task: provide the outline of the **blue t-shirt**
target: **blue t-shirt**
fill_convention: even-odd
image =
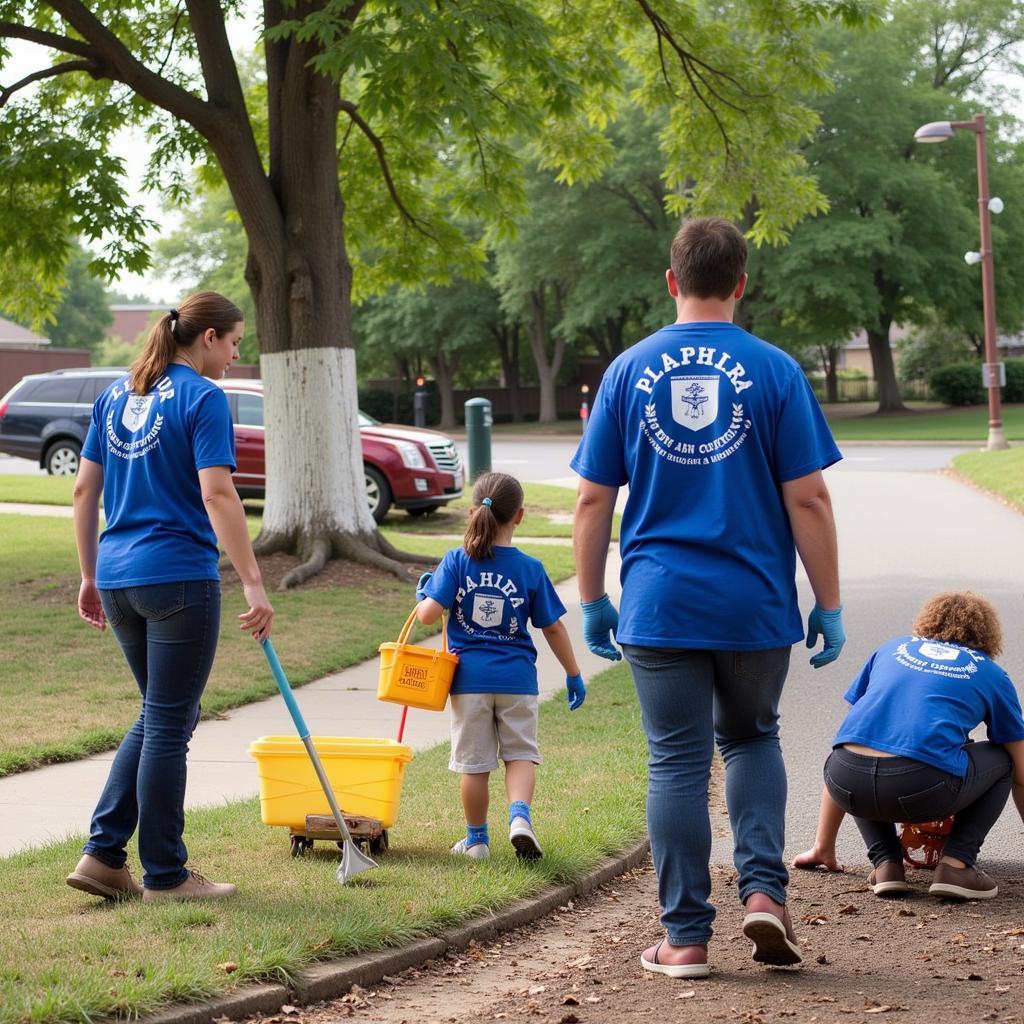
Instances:
[[[527,627],[528,622],[540,630],[553,624],[566,612],[541,562],[512,547],[495,546],[492,559],[477,561],[460,548],[448,551],[422,592],[450,611],[448,630],[450,648],[460,657],[451,693],[492,693],[537,694],[536,649]]]
[[[605,373],[584,435],[570,466],[585,479],[609,487],[630,486],[620,532],[622,595],[617,639],[620,643],[675,648],[758,650],[790,645],[804,636],[795,587],[795,547],[780,485],[829,466],[842,458],[802,369],[789,355],[728,322],[670,324],[620,355]]]
[[[971,731],[984,721],[991,742],[1006,743],[1024,739],[1024,722],[1017,693],[1006,672],[982,653],[963,646],[905,635],[880,647],[869,659],[844,696],[852,706],[834,740],[834,746],[851,743],[920,761],[962,778],[968,770],[968,758],[963,748]]]
[[[97,565],[97,588],[112,589],[177,581],[219,579],[217,540],[202,499],[198,470],[218,465],[236,469],[232,421],[227,397],[217,385],[185,365],[171,364],[146,396],[136,396],[130,389],[127,376],[108,387],[95,402],[82,456],[103,466],[106,527],[100,537]]]

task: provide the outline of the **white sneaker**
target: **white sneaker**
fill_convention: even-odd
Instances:
[[[453,845],[450,851],[453,855],[461,855],[466,856],[472,859],[486,859],[490,857],[489,845],[485,843],[478,843],[471,846],[467,846],[467,839],[464,837]]]
[[[510,825],[509,838],[516,851],[518,857],[524,859],[538,859],[544,855],[530,822],[524,817],[516,816]]]

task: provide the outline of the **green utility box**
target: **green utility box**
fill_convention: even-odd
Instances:
[[[481,475],[491,471],[491,451],[492,403],[484,398],[473,398],[464,403],[468,453],[467,480],[472,483]]]

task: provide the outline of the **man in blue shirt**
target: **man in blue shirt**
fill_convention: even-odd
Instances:
[[[643,968],[676,977],[705,977],[714,910],[710,903],[708,786],[714,741],[722,753],[741,898],[747,910],[743,931],[754,943],[754,960],[777,965],[801,962],[785,902],[788,877],[783,859],[786,776],[778,739],[778,706],[792,645],[804,636],[795,587],[795,553],[799,552],[817,601],[808,621],[808,648],[824,635],[824,649],[810,659],[816,669],[836,659],[843,644],[836,535],[829,497],[821,471],[842,458],[802,370],[790,356],[732,324],[734,307],[745,291],[746,241],[730,222],[706,217],[685,222],[673,242],[666,284],[676,304],[677,320],[632,347],[614,361],[604,376],[584,438],[570,465],[581,477],[573,535],[587,644],[593,652],[618,661],[610,634],[621,644],[633,672],[649,746],[648,821],[667,938],[640,955]],[[621,486],[630,486],[621,528],[622,586],[621,617],[607,597],[603,580],[614,505]]]

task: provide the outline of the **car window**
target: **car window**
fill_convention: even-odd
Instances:
[[[92,402],[91,390],[92,384],[90,380],[79,377],[70,378],[61,377],[41,381],[32,392],[30,401],[52,403],[73,403],[81,401]],[[89,389],[89,397],[79,399],[86,385]]]
[[[79,400],[81,402],[94,402],[105,389],[121,377],[121,374],[109,376],[96,376],[88,380]]]
[[[263,426],[263,399],[261,395],[245,392],[237,392],[237,413],[236,422],[243,426]]]
[[[363,427],[375,425],[379,425],[380,421],[365,413],[360,410],[358,412],[358,426]]]

